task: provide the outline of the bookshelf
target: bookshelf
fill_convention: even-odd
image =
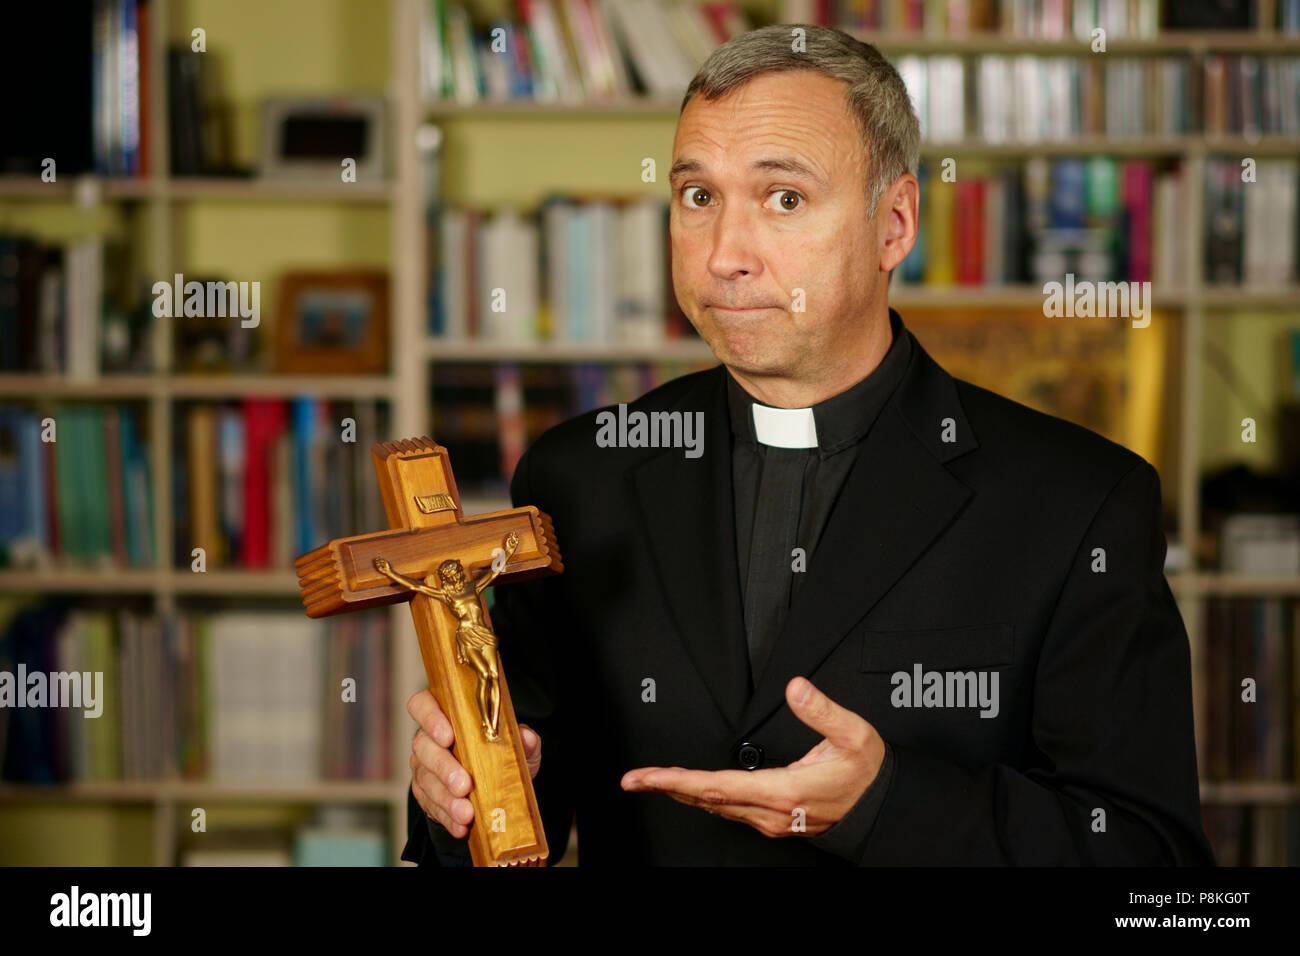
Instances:
[[[0,223],[38,228],[48,219],[65,232],[67,220],[125,221],[144,251],[143,272],[154,277],[219,264],[232,274],[269,274],[285,257],[264,266],[265,240],[244,245],[240,232],[274,217],[303,220],[342,233],[356,222],[365,241],[334,238],[306,251],[342,264],[380,263],[390,271],[389,373],[385,376],[195,375],[174,370],[171,324],[154,320],[151,374],[105,374],[83,381],[39,373],[0,373],[0,403],[31,398],[141,402],[149,419],[155,549],[160,564],[145,569],[0,570],[0,595],[50,593],[98,599],[147,599],[159,613],[170,614],[188,599],[299,605],[293,572],[216,569],[198,575],[170,567],[174,504],[172,436],[182,427],[177,402],[299,396],[383,401],[394,437],[430,433],[432,387],[442,365],[458,363],[600,363],[712,360],[703,342],[674,340],[658,347],[600,343],[525,343],[438,339],[427,333],[425,193],[419,139],[422,128],[435,123],[447,140],[442,199],[482,207],[510,200],[532,205],[549,190],[659,197],[664,186],[639,183],[619,165],[624,155],[656,156],[665,168],[679,105],[677,98],[627,98],[576,104],[437,102],[422,95],[420,77],[421,0],[395,0],[362,16],[347,0],[274,4],[270,12],[229,7],[214,0],[150,0],[154,25],[148,50],[153,103],[166,103],[166,43],[203,22],[214,45],[236,50],[236,139],[249,149],[253,99],[288,87],[314,93],[380,91],[389,103],[389,173],[385,181],[332,186],[167,175],[168,116],[160,109],[146,130],[154,170],[144,177],[86,177],[50,184],[26,177],[0,176]],[[69,805],[120,818],[123,831],[150,837],[148,860],[101,846],[90,854],[106,861],[174,863],[187,806],[197,801],[240,806],[343,803],[385,807],[393,861],[405,843],[407,696],[423,680],[416,642],[405,605],[392,611],[391,695],[394,780],[247,787],[191,781],[76,783],[58,787],[0,784],[0,811],[24,814],[50,840]],[[1188,274],[1180,289],[1155,288],[1155,307],[1178,317],[1179,408],[1165,413],[1177,436],[1173,474],[1162,474],[1166,500],[1176,503],[1176,542],[1191,543],[1201,523],[1199,481],[1204,459],[1203,416],[1207,384],[1201,356],[1211,324],[1252,321],[1240,312],[1300,317],[1300,286],[1222,289],[1205,282],[1202,251],[1206,216],[1201,188],[1189,189]],[[1205,164],[1215,156],[1295,156],[1300,138],[1191,135],[1123,138],[1088,136],[1062,141],[987,143],[975,138],[923,143],[922,156],[1004,160],[1095,155],[1177,160],[1193,184],[1204,182]],[[1200,566],[1197,547],[1187,547],[1188,564],[1168,574],[1191,638],[1195,673],[1204,667],[1203,603],[1208,596],[1300,597],[1300,580],[1226,575]],[[1300,36],[1263,28],[1242,33],[1196,32],[1109,41],[1111,55],[1204,57],[1216,54],[1300,55]],[[1079,41],[972,34],[957,37],[852,31],[887,54],[1087,56],[1089,47]],[[901,311],[1038,310],[1043,292],[1033,284],[990,287],[899,287],[890,300]],[[1205,781],[1201,791],[1206,804],[1300,804],[1300,784]],[[782,2],[765,0],[762,22],[790,22]],[[501,506],[499,499],[467,500],[467,513]],[[305,62],[301,84],[290,84],[288,64]],[[343,54],[345,36],[357,36],[357,55]],[[275,46],[300,40],[293,58]],[[1198,729],[1205,723],[1198,696]]]
[[[153,319],[150,373],[102,374],[83,380],[43,373],[0,373],[0,403],[29,398],[141,404],[149,423],[154,551],[154,567],[0,570],[0,596],[52,594],[95,601],[145,599],[159,615],[175,613],[183,600],[301,612],[297,578],[290,567],[278,570],[213,569],[200,574],[172,567],[173,464],[172,437],[181,426],[177,402],[311,396],[326,400],[374,400],[387,404],[395,433],[418,434],[427,430],[421,384],[401,373],[403,354],[422,326],[417,302],[394,295],[390,375],[187,374],[174,369],[171,321]],[[70,176],[49,184],[32,177],[0,176],[0,224],[65,235],[96,223],[124,229],[143,253],[142,275],[167,276],[195,268],[194,257],[221,260],[228,249],[203,249],[196,222],[218,220],[226,246],[239,246],[248,221],[269,215],[325,221],[328,235],[298,251],[304,261],[356,263],[343,235],[359,220],[367,237],[382,227],[378,253],[362,264],[388,267],[394,291],[412,286],[414,259],[388,253],[402,220],[392,214],[397,202],[417,203],[410,180],[403,196],[395,179],[334,185],[168,175],[169,116],[157,109],[143,131],[154,163],[148,176]],[[390,747],[396,775],[390,780],[337,780],[252,786],[189,780],[76,782],[58,786],[0,783],[0,815],[25,832],[16,842],[27,863],[47,862],[50,847],[59,847],[65,823],[91,844],[61,853],[61,862],[175,865],[190,806],[203,805],[216,821],[218,808],[243,807],[240,815],[283,826],[291,808],[337,804],[384,809],[390,862],[395,862],[405,842],[407,723],[405,700],[422,670],[394,653],[388,681],[392,706]],[[152,29],[147,49],[152,103],[167,103],[166,46],[188,36],[190,24],[204,24],[216,50],[244,50],[257,22],[285,42],[303,41],[294,57],[255,57],[239,75],[254,85],[233,91],[243,104],[286,88],[282,72],[307,65],[306,89],[323,94],[401,87],[403,55],[389,56],[389,40],[402,47],[396,18],[365,16],[345,2],[273,5],[278,9],[232,9],[204,0],[149,0]],[[404,605],[393,610],[394,644],[414,639]],[[335,76],[343,46],[366,59]],[[228,271],[268,275],[259,264]]]

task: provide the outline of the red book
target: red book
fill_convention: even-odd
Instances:
[[[959,284],[978,285],[983,283],[984,247],[984,206],[985,184],[982,179],[960,179],[956,185],[956,202],[954,232],[956,243],[956,277]]]
[[[266,567],[270,564],[271,532],[271,459],[276,439],[284,429],[286,416],[283,402],[273,399],[247,399],[243,405],[245,424],[245,467],[244,478],[245,524],[241,558],[242,566],[250,568]]]
[[[1127,280],[1137,282],[1151,281],[1152,272],[1152,235],[1153,171],[1149,162],[1142,160],[1130,160],[1124,164],[1122,174],[1122,203],[1127,224],[1125,239]]]

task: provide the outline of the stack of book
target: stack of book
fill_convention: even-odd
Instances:
[[[101,175],[130,176],[149,174],[150,168],[143,145],[143,133],[149,121],[152,105],[149,99],[150,61],[142,52],[149,50],[150,6],[142,0],[94,0],[92,51],[93,88],[93,150],[95,171]]]
[[[859,3],[820,3],[815,0],[782,0],[778,21],[784,23],[817,23],[854,31],[920,34],[936,37],[988,34],[1062,41],[1072,39],[1089,42],[1095,29],[1103,29],[1108,39],[1148,39],[1159,35],[1162,23],[1166,29],[1239,30],[1273,27],[1283,32],[1300,32],[1300,0],[1274,0],[1270,3],[1235,0],[1205,4],[1177,3],[1160,4],[1159,0],[934,0],[875,0]],[[1274,13],[1265,23],[1265,11]]]
[[[1214,849],[1216,862],[1221,866],[1300,866],[1300,806],[1243,805],[1220,805],[1202,804],[1202,819],[1205,832]]]
[[[101,371],[121,371],[139,367],[142,358],[141,337],[134,329],[141,319],[127,305],[131,296],[122,279],[127,273],[123,246],[93,236],[61,244],[46,244],[28,236],[0,232],[0,372],[37,372],[66,375],[72,381],[94,380]]]
[[[478,210],[439,205],[431,210],[429,244],[434,258],[430,274],[432,335],[452,340],[481,339],[507,343],[542,341],[657,344],[666,339],[695,336],[671,293],[667,203],[660,200],[614,202],[553,195],[534,214],[524,215],[509,207],[490,215]]]
[[[1298,782],[1300,765],[1300,654],[1295,653],[1300,636],[1300,602],[1293,598],[1212,597],[1207,600],[1204,669],[1201,682],[1206,718],[1204,778],[1213,781],[1255,781]]]
[[[1297,276],[1297,247],[1300,243],[1300,218],[1297,195],[1300,190],[1300,162],[1295,159],[1261,159],[1254,163],[1253,181],[1243,181],[1250,172],[1239,157],[1206,160],[1205,207],[1205,279],[1208,284],[1274,287],[1296,282]]]
[[[180,856],[181,866],[382,866],[386,863],[387,849],[382,813],[372,808],[326,805],[318,808],[312,820],[288,833],[278,829],[237,826],[218,826],[202,834],[201,840],[186,838]]]
[[[331,402],[305,397],[288,400],[251,398],[238,403],[198,403],[182,407],[177,416],[186,425],[176,431],[173,471],[175,514],[174,560],[179,568],[195,568],[195,548],[203,548],[203,570],[224,567],[291,569],[294,558],[331,538],[385,527],[379,497],[376,492],[369,449],[387,434],[383,405],[377,401]]]
[[[1235,56],[1206,55],[1204,71],[1204,133],[1212,135],[1241,135],[1251,138],[1261,135],[1300,136],[1300,57],[1239,55]]]
[[[431,0],[421,8],[420,54],[422,95],[430,99],[469,104],[485,100],[498,101],[576,102],[623,98],[633,95],[680,96],[699,65],[717,45],[752,28],[739,6],[732,2],[697,2],[686,0],[528,0],[519,4],[521,23],[493,19],[489,29],[500,34],[496,42],[484,31],[475,35],[467,8],[440,0]]]
[[[1181,288],[1187,275],[1185,246],[1187,182],[1179,166],[1164,171],[1151,161],[1097,156],[1089,158],[1031,159],[1019,167],[1004,167],[989,175],[959,170],[954,181],[947,181],[933,163],[921,163],[922,201],[918,240],[899,270],[895,284],[952,285],[995,285],[1060,280],[1067,273],[1095,281],[1150,281],[1164,289]]]
[[[907,87],[920,122],[923,140],[929,143],[958,142],[971,135],[989,143],[1060,141],[1088,136],[1135,137],[1184,134],[1196,130],[1198,121],[1192,106],[1191,62],[1186,57],[1130,58],[1111,56],[1093,58],[988,54],[968,64],[958,55],[898,56],[896,66]],[[973,91],[973,110],[967,110],[968,89]]]
[[[151,479],[142,411],[125,406],[68,405],[54,407],[49,414],[13,407],[0,408],[0,555],[0,562],[27,567],[63,563],[70,565],[111,565],[117,567],[147,567],[154,563]]]
[[[325,779],[388,780],[391,773],[389,615],[376,613],[315,622],[294,611],[193,613],[159,617],[130,611],[69,610],[54,603],[38,603],[19,612],[0,636],[0,670],[27,675],[24,704],[0,707],[0,762],[5,780],[34,783],[136,780],[205,780],[221,783],[303,783]],[[80,700],[55,705],[53,675],[79,675]],[[41,707],[29,699],[39,673],[48,688]]]

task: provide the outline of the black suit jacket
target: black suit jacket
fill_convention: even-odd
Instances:
[[[692,460],[679,448],[599,448],[595,411],[548,430],[524,454],[512,482],[512,500],[550,513],[566,569],[559,577],[497,587],[493,616],[517,713],[542,736],[542,766],[535,782],[554,862],[562,855],[576,811],[581,865],[692,864],[1213,864],[1201,824],[1192,718],[1188,636],[1162,571],[1165,553],[1158,474],[1142,457],[1094,433],[949,376],[912,338],[913,354],[903,380],[863,441],[764,673],[751,696],[735,541],[729,424],[723,367],[674,379],[630,404],[630,410],[704,412],[704,454]],[[793,675],[804,675],[834,700],[871,721],[894,751],[893,773],[866,838],[833,854],[800,835],[777,839],[655,793],[623,793],[619,778],[635,767],[735,768],[742,742],[760,747],[765,768],[793,763],[820,740],[784,703],[784,688]],[[891,704],[894,672],[923,670],[998,672],[998,716],[981,718],[978,708],[900,708]],[[435,863],[428,821],[412,800],[406,859]]]

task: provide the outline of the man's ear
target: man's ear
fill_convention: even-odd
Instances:
[[[903,262],[916,243],[919,209],[919,183],[916,176],[906,172],[882,194],[877,216],[882,222],[883,229],[880,266],[881,271],[890,273]]]

